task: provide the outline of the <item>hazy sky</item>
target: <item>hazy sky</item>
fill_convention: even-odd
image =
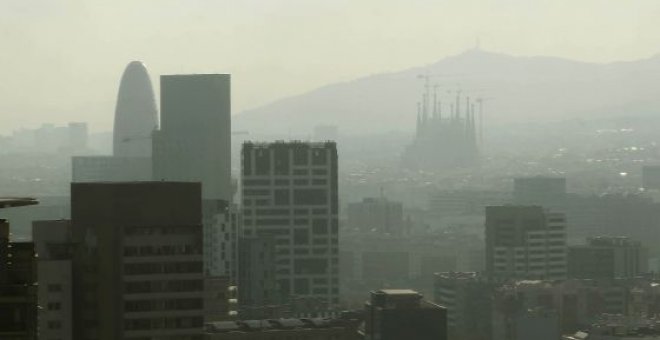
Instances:
[[[645,58],[660,52],[660,1],[656,0],[480,0],[106,0],[0,0],[0,134],[24,126],[33,127],[45,122],[63,124],[69,121],[87,121],[94,131],[111,129],[117,88],[124,65],[137,58],[146,62],[157,90],[158,74],[230,72],[233,76],[233,113],[334,82],[349,80],[366,75],[424,65],[474,46],[477,36],[483,49],[516,55],[548,55],[597,62]]]

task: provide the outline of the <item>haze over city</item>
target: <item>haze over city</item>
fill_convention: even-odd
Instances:
[[[348,1],[74,0],[0,1],[0,262],[0,340],[660,340],[660,95],[660,5],[657,1],[469,0]]]
[[[385,72],[392,72],[429,64],[474,47],[478,40],[484,50],[518,56],[551,56],[586,62],[603,63],[644,59],[659,53],[660,37],[656,21],[660,11],[654,0],[603,3],[599,1],[451,1],[314,1],[175,1],[171,0],[117,1],[29,1],[7,0],[0,3],[0,35],[4,43],[0,61],[4,81],[0,93],[0,131],[6,134],[21,127],[35,127],[44,122],[59,124],[71,121],[89,121],[91,131],[111,131],[116,84],[125,60],[142,59],[154,74],[225,72],[234,74],[233,114],[326,85]]]

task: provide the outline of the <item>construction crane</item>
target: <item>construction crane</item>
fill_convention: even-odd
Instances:
[[[428,102],[430,98],[431,80],[433,78],[439,78],[454,77],[461,76],[461,74],[437,74],[426,73],[422,74],[418,74],[416,78],[424,80],[424,87],[425,89],[423,97],[422,110],[423,114],[426,115],[428,111],[429,107],[429,103]],[[436,112],[437,102],[437,88],[441,87],[441,85],[433,84],[434,112]]]

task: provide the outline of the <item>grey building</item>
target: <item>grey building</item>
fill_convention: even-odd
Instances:
[[[371,292],[371,300],[365,304],[365,340],[399,340],[404,339],[427,340],[447,340],[447,314],[445,308],[430,302],[423,300],[423,296],[415,291],[406,289],[390,289]]]
[[[281,303],[280,292],[278,288],[275,274],[276,272],[276,245],[274,235],[261,235],[263,236],[241,237],[239,240],[239,276],[238,287],[239,314],[241,318],[271,318],[276,316],[280,308],[277,305]]]
[[[238,282],[238,240],[241,229],[241,215],[238,207],[223,200],[203,200],[204,250],[205,272],[212,277],[221,276],[226,277],[233,286]]]
[[[199,339],[202,333],[204,318],[204,283],[202,243],[201,190],[200,183],[154,182],[129,182],[125,183],[73,183],[71,188],[72,198],[72,238],[77,247],[74,253],[74,338],[115,339],[137,339],[148,338],[171,339]]]
[[[449,339],[463,339],[482,340],[489,339],[491,334],[491,317],[493,285],[488,282],[486,278],[474,272],[444,272],[435,274],[434,291],[434,302],[446,308]]]
[[[377,198],[364,198],[362,202],[350,203],[347,208],[347,227],[355,230],[368,231],[372,231],[380,233],[386,233],[394,235],[400,235],[404,233],[403,206],[401,202],[388,201],[385,197],[379,197]]]
[[[566,219],[564,214],[547,212],[538,206],[492,206],[486,208],[486,272],[491,279],[504,280],[513,278],[524,279],[561,279],[566,278],[566,251]]]
[[[231,167],[230,74],[196,74],[194,75],[171,75],[161,76],[161,128],[154,134],[153,145],[153,180],[202,182],[202,195],[204,199],[219,199],[232,202],[232,194],[230,174]]]
[[[645,248],[638,241],[634,241],[626,237],[608,237],[602,236],[588,239],[588,243],[584,245],[572,246],[568,248],[568,274],[570,278],[596,279],[633,278],[646,272],[647,268],[647,256]]]
[[[248,142],[243,144],[241,190],[245,236],[274,235],[276,244],[276,277],[283,297],[312,298],[330,308],[338,303],[339,296],[338,269],[338,208],[337,151],[335,142],[317,143],[281,142],[258,144]]]

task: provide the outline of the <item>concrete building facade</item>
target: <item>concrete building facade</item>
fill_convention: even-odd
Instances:
[[[434,302],[446,308],[447,314],[448,340],[488,340],[491,335],[491,318],[493,285],[488,282],[486,278],[474,272],[444,272],[435,274],[435,281]]]
[[[169,75],[161,76],[161,128],[153,136],[153,180],[202,182],[202,198],[232,201],[231,176],[231,129],[230,74],[195,74],[193,75]]]
[[[492,206],[486,208],[486,273],[493,280],[520,279],[566,279],[567,271],[566,219],[564,214],[547,212],[538,206]]]
[[[256,319],[274,317],[277,312],[280,308],[276,306],[282,302],[280,298],[280,292],[278,288],[275,274],[276,272],[276,243],[274,235],[261,235],[263,236],[241,237],[239,240],[239,279],[238,283],[239,291],[239,304],[240,308],[239,313],[242,319]]]
[[[266,144],[248,143],[242,147],[241,190],[245,236],[273,235],[276,243],[276,278],[283,297],[302,297],[315,299],[329,308],[339,303],[338,260],[338,206],[337,151],[335,143],[278,142]]]
[[[584,245],[572,246],[568,248],[568,275],[573,278],[592,279],[632,278],[647,272],[647,255],[644,247],[642,247],[641,242],[634,241],[626,237],[608,237],[602,236],[588,239],[588,243]]]
[[[72,183],[72,239],[77,245],[74,255],[74,338],[89,339],[199,339],[202,335],[204,319],[204,287],[201,203],[201,187],[199,183],[155,182],[131,182],[127,183]]]

